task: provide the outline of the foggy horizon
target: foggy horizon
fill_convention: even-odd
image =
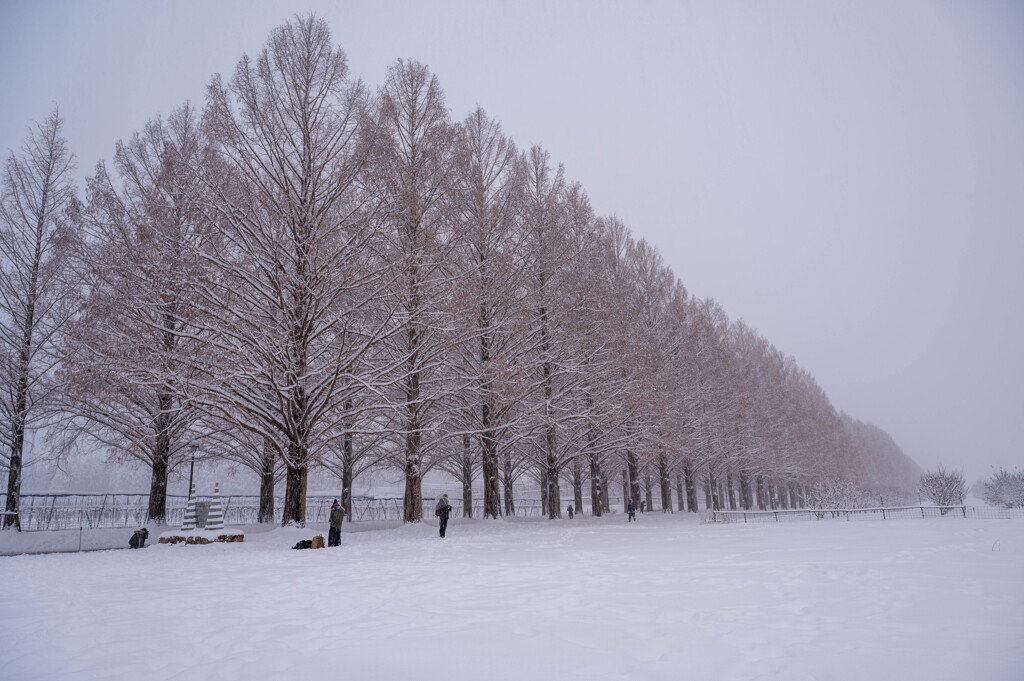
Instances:
[[[1024,235],[1024,7],[1016,3],[774,4],[770,6],[579,3],[488,8],[465,4],[363,6],[304,3],[285,8],[271,3],[55,4],[42,6],[0,3],[0,94],[0,151],[18,150],[27,128],[59,104],[81,183],[100,159],[110,159],[115,143],[188,99],[201,108],[211,75],[230,76],[241,53],[257,54],[271,29],[295,14],[313,11],[327,21],[353,72],[372,89],[382,84],[385,68],[400,56],[419,59],[437,75],[455,121],[479,103],[522,148],[542,143],[572,179],[582,182],[598,216],[618,215],[637,237],[651,242],[693,296],[718,300],[732,320],[742,319],[814,377],[836,409],[882,428],[924,470],[939,464],[964,470],[970,484],[988,475],[991,466],[1024,466],[1024,359],[1019,347],[1024,327]]]

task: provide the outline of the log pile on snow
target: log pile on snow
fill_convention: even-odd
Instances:
[[[177,531],[171,531],[163,533],[158,540],[160,544],[208,544],[218,542],[244,542],[244,532],[240,530],[231,530],[226,534],[223,529],[214,531],[204,530],[195,530],[187,532]]]

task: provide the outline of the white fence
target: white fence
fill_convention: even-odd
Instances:
[[[886,520],[924,518],[958,518],[1003,519],[1024,517],[1024,508],[1007,509],[987,506],[921,506],[850,509],[809,509],[762,511],[710,511],[708,517],[708,522],[733,523],[753,523],[834,520],[847,521]]]

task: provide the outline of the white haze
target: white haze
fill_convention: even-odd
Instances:
[[[638,236],[652,241],[694,295],[713,297],[812,372],[837,407],[886,429],[919,464],[962,467],[973,481],[995,464],[1024,465],[1024,266],[1024,5],[1018,2],[704,3],[297,3],[0,3],[0,151],[19,146],[27,125],[59,102],[83,178],[117,141],[187,99],[202,103],[210,74],[230,72],[242,52],[256,53],[270,29],[295,12],[315,11],[326,18],[355,71],[374,87],[396,57],[416,57],[438,74],[456,119],[479,102],[522,144],[543,143],[587,189],[598,213],[617,213]]]

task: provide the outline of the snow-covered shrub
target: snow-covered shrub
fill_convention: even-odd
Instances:
[[[935,471],[926,473],[920,477],[920,491],[923,496],[941,507],[963,504],[966,493],[966,484],[962,471],[947,471],[941,464]],[[945,515],[945,509],[941,513]]]
[[[824,510],[835,510],[855,507],[861,492],[849,478],[833,476],[818,481],[808,488],[807,501],[811,508]],[[825,516],[822,512],[819,517]]]
[[[983,482],[982,489],[982,495],[985,501],[989,504],[1006,508],[1024,507],[1024,471],[1017,470],[1009,471],[1002,467],[998,467],[992,476]]]

